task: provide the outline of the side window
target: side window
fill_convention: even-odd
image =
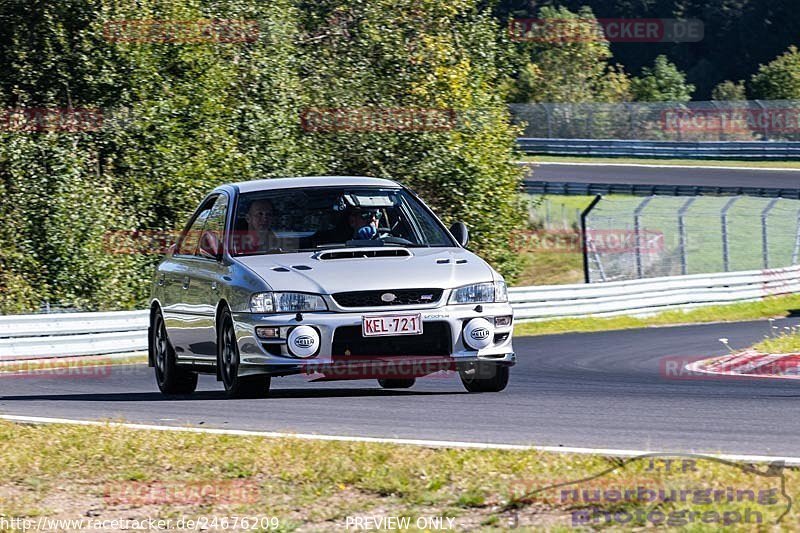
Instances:
[[[223,235],[225,227],[228,199],[226,195],[221,194],[216,200],[210,210],[203,228],[202,237],[199,243],[196,255],[213,258],[217,257],[221,250],[221,245],[223,241]]]
[[[195,255],[202,230],[209,215],[213,204],[217,197],[213,197],[205,202],[188,227],[181,236],[176,249],[177,255]]]

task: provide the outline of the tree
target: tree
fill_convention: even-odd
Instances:
[[[712,92],[712,99],[720,101],[741,101],[747,99],[745,87],[743,81],[734,82],[729,80],[726,80],[716,86]]]
[[[513,102],[611,102],[629,99],[629,80],[621,66],[612,67],[608,63],[612,56],[609,44],[590,8],[581,8],[576,14],[565,8],[543,7],[539,12],[540,25],[526,34],[519,34],[516,39],[527,44],[523,46],[530,58],[522,68],[512,98]]]
[[[686,76],[662,54],[655,59],[653,67],[644,67],[641,76],[633,79],[631,83],[631,87],[634,99],[638,101],[648,101],[652,102],[663,101],[683,102],[690,100],[695,87],[691,84],[686,83]]]
[[[755,98],[772,100],[795,99],[800,99],[800,52],[797,47],[791,45],[786,52],[766,65],[761,65],[758,72],[751,79],[751,88]]]
[[[522,268],[521,260],[508,246],[510,233],[524,224],[526,215],[518,193],[522,177],[521,168],[513,163],[517,129],[511,126],[502,86],[509,75],[506,44],[500,40],[501,26],[487,13],[476,10],[476,1],[422,2],[415,0],[317,0],[303,5],[305,33],[301,53],[305,57],[304,82],[315,108],[338,109],[351,115],[372,111],[390,116],[408,110],[452,112],[453,122],[444,128],[398,131],[363,128],[347,131],[312,131],[308,133],[325,173],[341,175],[369,175],[398,180],[416,190],[448,224],[459,219],[469,224],[473,247],[511,281]]]

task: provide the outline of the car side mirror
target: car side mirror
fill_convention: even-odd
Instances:
[[[469,241],[469,231],[466,225],[462,222],[458,221],[451,226],[450,231],[453,236],[459,244],[461,246],[465,248]]]
[[[199,254],[203,257],[216,260],[221,259],[222,253],[220,243],[216,236],[210,232],[204,232],[201,238],[198,248]]]

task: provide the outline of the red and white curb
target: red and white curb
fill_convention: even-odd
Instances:
[[[686,368],[689,372],[709,375],[772,379],[800,379],[800,354],[767,354],[753,350],[747,350],[720,357],[710,358],[687,364]]]

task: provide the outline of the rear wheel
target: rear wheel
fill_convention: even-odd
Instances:
[[[459,374],[462,382],[466,390],[471,393],[490,392],[499,392],[505,389],[508,383],[510,374],[509,367],[492,363],[476,362],[478,363],[469,363],[459,369]]]
[[[229,311],[225,310],[221,318],[218,341],[218,365],[223,384],[229,397],[236,398],[254,398],[267,396],[271,382],[270,375],[261,375],[242,377],[238,376],[240,359],[232,318]]]
[[[198,379],[197,373],[191,371],[177,364],[174,350],[168,338],[164,320],[161,312],[157,311],[153,316],[149,342],[154,364],[157,383],[160,390],[163,394],[173,395],[178,394],[190,394],[196,390]]]
[[[403,389],[412,387],[415,383],[415,378],[402,379],[394,378],[378,378],[378,382],[381,387],[385,389]]]

